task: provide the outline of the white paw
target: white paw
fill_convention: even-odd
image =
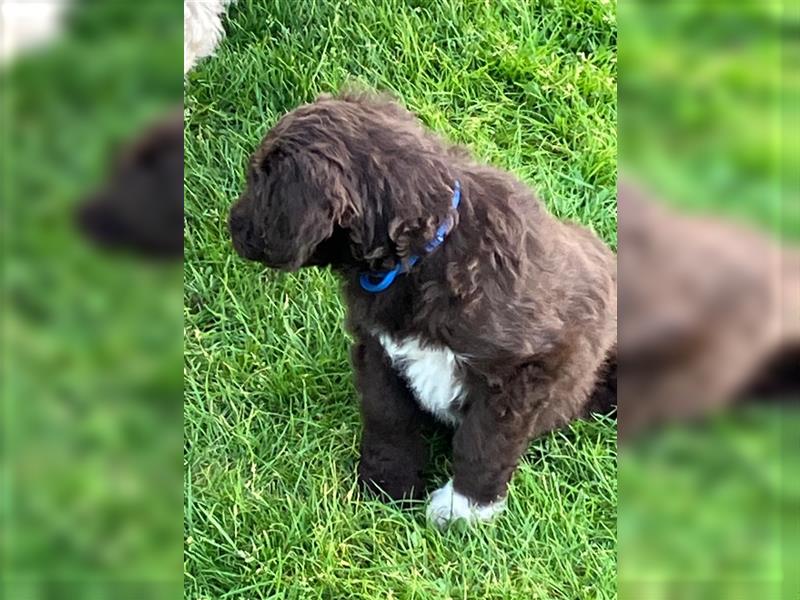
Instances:
[[[479,505],[453,489],[452,478],[447,484],[433,492],[430,497],[427,509],[427,519],[440,528],[458,519],[464,519],[469,523],[476,521],[489,521],[505,508],[505,498],[486,505]]]

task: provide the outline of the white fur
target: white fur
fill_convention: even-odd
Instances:
[[[478,505],[467,497],[454,490],[452,479],[442,487],[433,492],[430,497],[427,512],[428,520],[438,527],[443,527],[453,521],[463,519],[470,523],[477,521],[490,521],[505,508],[505,498],[496,501],[487,505]]]
[[[48,42],[60,33],[64,15],[71,0],[0,0],[0,65],[9,63],[21,52]],[[213,54],[224,35],[221,17],[233,0],[184,0],[184,75],[202,59]]]
[[[463,399],[464,391],[457,373],[457,357],[448,347],[422,345],[417,337],[410,337],[397,340],[384,333],[377,333],[377,337],[396,369],[402,373],[420,405],[440,421],[452,425],[457,425],[461,418],[455,410]]]
[[[184,75],[193,68],[198,61],[213,54],[224,35],[221,18],[227,7],[233,0],[184,0]]]
[[[8,64],[20,54],[28,50],[44,44],[58,36],[62,29],[64,16],[68,7],[68,0],[42,0],[18,1],[0,0],[0,65]]]

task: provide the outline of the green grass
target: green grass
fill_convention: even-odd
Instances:
[[[612,422],[584,422],[535,442],[513,482],[508,510],[497,522],[467,530],[458,526],[441,533],[426,525],[422,506],[404,510],[356,495],[355,470],[360,429],[342,322],[344,313],[333,274],[315,269],[282,276],[237,259],[231,250],[226,230],[227,209],[243,187],[245,164],[266,130],[285,112],[349,81],[394,92],[432,128],[472,148],[481,158],[511,170],[533,186],[554,214],[590,225],[613,247],[616,242],[616,7],[614,1],[488,2],[250,2],[242,0],[230,11],[226,38],[216,57],[202,63],[186,82],[185,441],[185,590],[190,598],[611,598],[616,596],[616,436]],[[449,457],[436,455],[430,483],[442,483],[449,472]]]
[[[800,156],[800,137],[791,133],[798,131],[800,81],[796,78],[800,44],[792,33],[800,21],[800,15],[787,8],[794,3],[752,1],[731,3],[713,2],[652,3],[636,1],[624,4],[620,15],[626,34],[620,49],[620,164],[624,174],[634,172],[665,200],[687,212],[713,214],[755,225],[795,244],[800,238],[800,200],[797,167]]]
[[[730,414],[716,415],[699,424],[669,427],[621,450],[618,475],[620,505],[618,525],[619,543],[618,580],[621,600],[657,597],[703,598],[797,598],[796,563],[800,542],[798,532],[800,508],[800,484],[793,475],[800,467],[800,453],[795,442],[800,425],[800,413],[795,405],[783,407],[751,405],[738,408]]]

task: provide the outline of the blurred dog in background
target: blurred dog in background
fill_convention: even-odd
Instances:
[[[129,251],[148,258],[176,259],[183,256],[183,113],[177,108],[155,122],[127,144],[115,160],[109,178],[102,188],[78,207],[77,218],[80,229],[85,235],[103,248]],[[224,35],[221,19],[232,0],[185,0],[184,5],[184,75],[202,59],[213,54]]]
[[[618,357],[621,374],[618,404],[618,427],[622,439],[668,423],[694,421],[746,398],[782,400],[796,399],[800,384],[796,369],[800,338],[800,252],[795,248],[777,243],[756,230],[717,218],[685,215],[672,210],[629,181],[621,180],[618,190],[619,229],[619,340]]]
[[[183,257],[183,110],[179,107],[152,125],[120,151],[112,166],[110,175],[105,184],[78,207],[77,218],[80,231],[102,248],[129,251],[144,257],[164,259],[178,259]]]

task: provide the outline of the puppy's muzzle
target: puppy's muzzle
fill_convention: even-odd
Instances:
[[[255,261],[259,261],[263,260],[265,251],[264,243],[260,236],[256,233],[250,215],[242,208],[241,203],[237,203],[232,208],[229,217],[229,229],[233,246],[237,253],[242,257],[248,260]]]

